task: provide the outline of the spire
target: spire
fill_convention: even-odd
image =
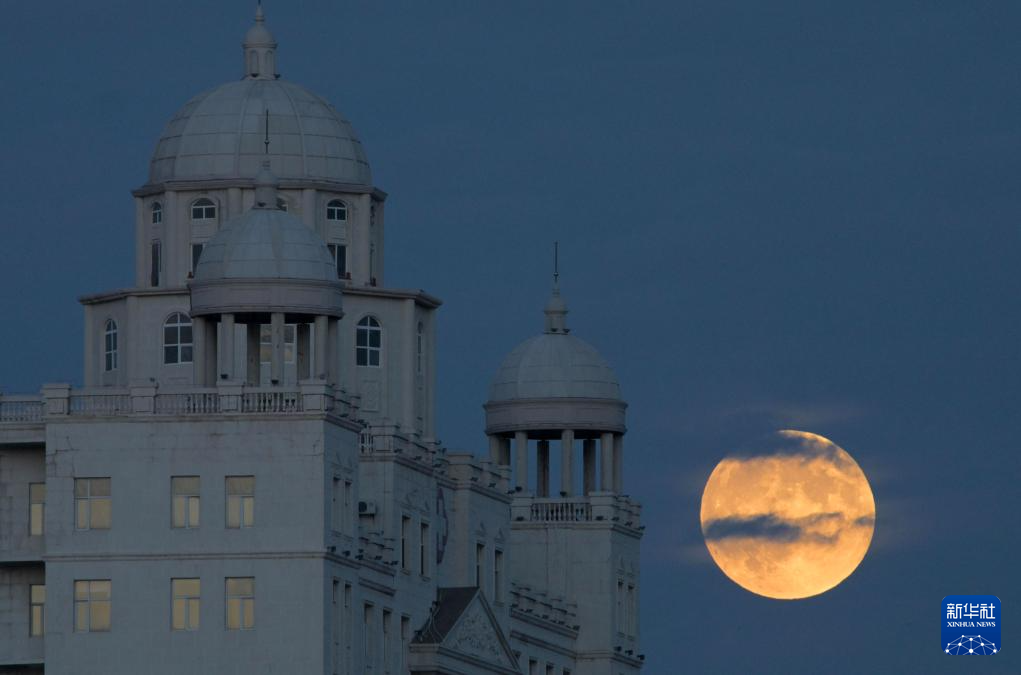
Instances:
[[[546,318],[545,323],[545,333],[551,333],[568,334],[569,330],[566,325],[566,316],[568,312],[566,304],[560,295],[559,286],[559,242],[554,242],[554,266],[552,294],[544,310]]]
[[[278,76],[276,72],[275,53],[277,44],[273,36],[266,27],[262,5],[259,1],[255,16],[255,24],[247,31],[243,44],[243,52],[246,78],[253,79],[274,79]]]

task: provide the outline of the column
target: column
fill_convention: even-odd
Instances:
[[[315,342],[313,363],[315,371],[314,375],[315,379],[326,380],[328,371],[327,352],[328,328],[328,318],[324,315],[315,316],[314,333],[314,338]]]
[[[491,463],[498,465],[502,463],[500,438],[496,435],[488,435],[489,447],[489,458]]]
[[[516,456],[516,489],[519,491],[527,491],[528,483],[528,439],[527,432],[521,431],[515,432],[515,445],[514,449]]]
[[[586,495],[596,490],[596,443],[595,439],[585,439],[583,442],[583,493]]]
[[[608,492],[613,490],[613,464],[614,442],[612,432],[604,432],[601,437],[600,449],[601,461],[601,490]]]
[[[549,440],[540,440],[537,444],[537,483],[536,488],[537,496],[542,497],[549,497],[550,469]]]
[[[619,494],[623,493],[623,434],[615,434],[614,452],[613,473],[613,491]]]
[[[327,362],[328,382],[334,386],[339,387],[341,382],[340,354],[339,349],[339,323],[338,319],[330,317],[328,321],[327,342]]]
[[[562,430],[561,441],[561,449],[562,453],[561,462],[561,495],[565,497],[572,496],[573,492],[573,455],[575,435],[573,430]]]
[[[278,385],[283,383],[284,375],[284,314],[280,312],[275,312],[271,314],[271,372],[270,379],[272,384]]]
[[[220,323],[219,348],[220,379],[225,380],[233,380],[234,376],[234,339],[233,341],[235,321],[233,313],[221,314]]]
[[[310,323],[301,322],[296,325],[296,353],[297,379],[299,382],[307,380],[311,377],[311,355],[312,351]]]
[[[206,380],[206,370],[205,372],[207,350],[215,345],[208,345],[206,341],[206,333],[205,329],[207,321],[204,317],[192,317],[193,343],[193,381],[195,385],[201,387],[210,385]]]
[[[257,321],[252,321],[246,324],[246,383],[257,387],[260,383],[261,377],[261,328],[262,324]]]

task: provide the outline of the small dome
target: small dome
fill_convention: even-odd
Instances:
[[[369,186],[372,182],[370,168],[361,144],[350,124],[325,100],[299,85],[278,79],[248,78],[225,84],[194,97],[174,115],[157,144],[150,163],[149,184],[171,181],[222,179],[240,180],[254,176],[266,155],[265,136],[267,110],[269,114],[269,157],[274,173],[283,180],[317,180]]]
[[[596,349],[575,336],[562,332],[548,332],[529,339],[510,352],[497,371],[490,386],[489,399],[491,403],[521,399],[579,398],[602,399],[620,399],[620,385],[613,371]]]
[[[228,222],[204,247],[194,274],[196,282],[226,279],[293,279],[336,282],[337,277],[333,259],[329,250],[320,237],[296,217],[275,208],[253,208],[243,215]]]

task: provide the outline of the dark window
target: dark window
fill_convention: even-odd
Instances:
[[[347,209],[345,203],[339,200],[333,200],[328,203],[326,211],[327,219],[328,221],[341,222],[346,222],[347,218]]]
[[[342,279],[347,278],[346,257],[347,259],[346,249],[346,245],[336,244],[329,244],[328,247],[335,263],[337,271],[337,277]]]
[[[118,343],[117,324],[112,319],[108,319],[105,325],[104,342],[105,370],[109,371],[116,370],[118,363]]]
[[[193,274],[197,267],[198,263],[202,252],[204,248],[204,243],[193,243],[191,247],[191,267]]]
[[[151,287],[156,287],[160,285],[161,259],[161,243],[158,239],[151,242],[151,260],[150,281]]]
[[[162,205],[158,202],[154,202],[151,206],[151,223],[154,225],[162,223]]]
[[[360,366],[366,366],[379,367],[381,362],[381,338],[382,330],[380,324],[374,317],[366,316],[358,322],[356,332],[356,363]]]
[[[192,333],[192,323],[190,317],[186,314],[178,312],[169,316],[164,325],[163,340],[164,357],[163,362],[166,364],[191,363],[193,346]]]
[[[204,220],[216,218],[216,206],[209,198],[203,198],[193,202],[191,209],[191,216],[193,220]]]

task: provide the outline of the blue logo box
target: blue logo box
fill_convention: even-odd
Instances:
[[[941,649],[948,655],[993,655],[1001,650],[1001,603],[995,595],[950,595],[943,598],[941,607],[942,625],[941,635],[942,639]]]

